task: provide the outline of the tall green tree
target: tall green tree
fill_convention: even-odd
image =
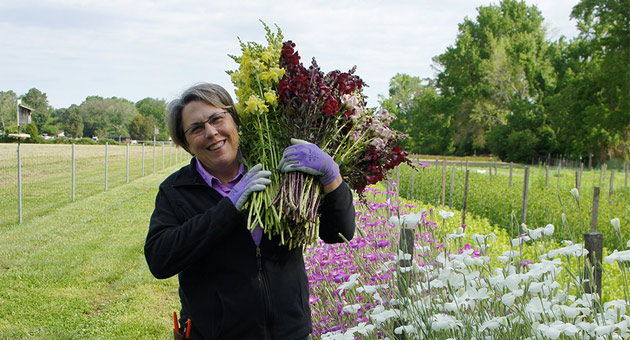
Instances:
[[[487,137],[492,128],[503,125],[510,125],[509,131],[517,131],[528,130],[535,135],[547,123],[543,104],[546,92],[555,87],[555,76],[554,69],[547,55],[549,44],[546,40],[542,14],[535,6],[528,6],[524,1],[504,0],[498,5],[492,5],[478,8],[478,16],[474,21],[467,18],[460,25],[456,43],[434,59],[441,71],[438,75],[437,84],[439,91],[447,103],[454,133],[453,140],[457,155],[488,152]],[[495,134],[500,142],[505,143],[509,134]]]
[[[53,109],[49,105],[48,101],[47,94],[42,92],[36,88],[31,88],[28,92],[21,97],[23,104],[33,109],[31,116],[32,122],[37,125],[38,129],[41,129],[47,122]]]
[[[115,135],[119,136],[128,133],[127,128],[129,123],[138,112],[134,104],[127,100],[114,97],[110,98],[104,98],[97,96],[89,96],[78,108],[79,114],[83,121],[84,127],[83,136],[96,136],[104,138],[108,135]]]
[[[433,81],[403,74],[398,74],[390,79],[389,98],[380,98],[380,105],[398,117],[390,125],[395,129],[405,133],[410,137],[400,142],[405,149],[413,153],[446,154],[452,152],[452,148],[450,128],[448,117],[442,110],[442,102]]]
[[[165,140],[169,137],[167,128],[165,123],[166,113],[166,101],[163,99],[159,99],[151,98],[147,97],[139,101],[135,104],[138,112],[146,118],[151,118],[151,122],[155,122],[155,127],[159,129],[160,133],[159,133],[157,138],[161,140]],[[149,136],[152,138],[153,135]]]
[[[83,136],[83,132],[84,126],[82,119],[77,110],[72,110],[66,117],[63,128],[65,135],[70,138],[79,138]]]
[[[147,118],[141,114],[137,114],[133,119],[130,124],[129,128],[129,132],[132,139],[139,140],[148,140],[152,139],[154,131],[154,125],[152,116]]]
[[[16,124],[16,110],[17,110],[16,106],[17,96],[15,92],[10,90],[8,91],[0,91],[0,130],[6,131],[8,126]]]

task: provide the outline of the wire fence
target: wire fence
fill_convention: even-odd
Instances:
[[[190,160],[190,155],[170,142],[159,142],[119,145],[18,144],[0,144],[0,227],[19,223],[45,214],[75,200],[79,200],[121,185],[155,172],[176,166]]]

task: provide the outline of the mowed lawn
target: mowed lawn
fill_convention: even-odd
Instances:
[[[130,183],[65,205],[43,216],[34,218],[21,225],[16,224],[0,227],[0,339],[166,339],[172,336],[172,312],[179,309],[176,278],[158,280],[152,277],[144,260],[143,247],[158,185],[174,169],[170,168],[138,179]]]

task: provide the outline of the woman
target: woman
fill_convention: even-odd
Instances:
[[[160,185],[145,245],[145,255],[150,271],[156,278],[163,279],[178,275],[181,306],[180,323],[191,318],[191,339],[267,339],[290,340],[307,339],[312,330],[309,302],[309,289],[301,249],[280,246],[278,238],[262,237],[260,227],[250,234],[246,226],[245,211],[239,211],[252,192],[266,189],[270,172],[261,170],[259,165],[247,170],[241,161],[238,128],[240,122],[230,95],[222,87],[212,84],[200,84],[185,91],[180,97],[169,104],[167,115],[169,131],[173,141],[194,156],[189,164],[171,175]],[[353,237],[355,228],[352,194],[340,175],[338,165],[315,145],[300,143],[287,148],[279,165],[281,172],[300,171],[318,176],[325,192],[320,207],[320,237],[327,243],[342,242],[341,234],[348,240]]]

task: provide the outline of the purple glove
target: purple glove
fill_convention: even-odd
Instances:
[[[331,183],[340,175],[339,167],[335,162],[332,157],[325,153],[317,145],[298,139],[291,138],[292,146],[286,148],[283,153],[283,156],[277,168],[282,172],[300,171],[311,175],[318,176],[321,184],[326,185]]]
[[[272,182],[267,177],[271,176],[271,171],[261,171],[262,167],[261,163],[257,165],[251,168],[239,182],[235,185],[227,196],[238,210],[240,211],[242,207],[252,193],[256,191],[261,191],[265,189],[267,185]]]

